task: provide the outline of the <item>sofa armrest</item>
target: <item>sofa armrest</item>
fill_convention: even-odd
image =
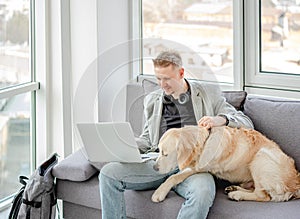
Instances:
[[[65,180],[76,181],[83,181],[87,180],[92,176],[98,172],[98,170],[90,164],[83,154],[83,153],[80,148],[79,150],[68,156],[63,160],[53,167],[52,172],[53,176],[54,176],[59,179]]]

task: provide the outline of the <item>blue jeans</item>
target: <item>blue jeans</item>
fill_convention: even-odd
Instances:
[[[171,175],[179,171],[177,170],[167,174],[160,174],[156,171],[153,168],[154,161],[150,161],[145,163],[121,163],[113,162],[106,165],[102,168],[99,177],[100,195],[101,199],[102,215],[102,219],[113,219],[126,218],[126,210],[124,194],[124,190],[140,190],[155,189]],[[210,207],[212,206],[215,195],[215,184],[212,175],[205,173],[199,173],[191,176],[184,181],[173,188],[174,191],[181,196],[186,199],[180,210],[177,218],[181,219],[206,218]]]

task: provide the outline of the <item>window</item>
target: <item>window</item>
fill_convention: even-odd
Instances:
[[[156,56],[161,51],[167,48],[177,49],[182,56],[187,77],[210,81],[234,83],[234,67],[233,62],[234,58],[233,23],[233,0],[205,0],[182,1],[176,0],[172,1],[164,0],[142,0],[142,37],[143,41],[142,70],[143,74],[153,74],[152,58]]]
[[[300,98],[300,70],[299,59],[300,49],[299,44],[300,34],[300,30],[297,26],[299,22],[298,16],[300,13],[300,2],[295,0],[280,0],[276,1],[264,0],[247,0],[244,5],[245,10],[245,84],[247,89],[250,93],[265,94],[275,96],[281,96],[295,98]]]
[[[300,5],[300,1],[282,0],[277,1],[260,1],[260,37],[261,47],[260,52],[261,62],[260,71],[265,72],[269,72],[289,74],[296,74],[300,75]]]
[[[188,77],[202,80],[218,82],[225,82],[227,89],[232,89],[228,85],[233,84],[233,89],[245,89],[250,93],[265,94],[276,96],[295,97],[300,98],[300,49],[299,44],[300,0],[225,0],[159,1],[141,0],[141,10],[142,24],[140,29],[142,42],[140,52],[141,62],[139,70],[145,75],[153,73],[151,59],[163,49],[169,47],[179,50],[182,54],[184,66]],[[133,31],[138,32],[133,26]]]
[[[34,82],[34,75],[32,65],[34,61],[33,56],[33,47],[31,38],[34,34],[31,27],[33,22],[32,18],[34,1],[25,0],[19,1],[8,0],[0,2],[0,188],[0,206],[9,197],[19,189],[18,175],[29,175],[34,167],[34,129],[35,125],[34,120],[35,92],[38,88],[38,83]]]

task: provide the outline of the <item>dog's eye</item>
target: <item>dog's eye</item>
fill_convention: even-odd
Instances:
[[[169,156],[167,154],[163,153],[162,154],[163,157]]]

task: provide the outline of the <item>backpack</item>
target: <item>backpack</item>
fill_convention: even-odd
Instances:
[[[9,215],[9,219],[53,219],[55,218],[57,198],[56,195],[54,178],[52,175],[51,171],[53,167],[58,161],[58,154],[54,154],[36,169],[30,177],[22,176],[19,177],[19,182],[23,185],[14,197]]]

